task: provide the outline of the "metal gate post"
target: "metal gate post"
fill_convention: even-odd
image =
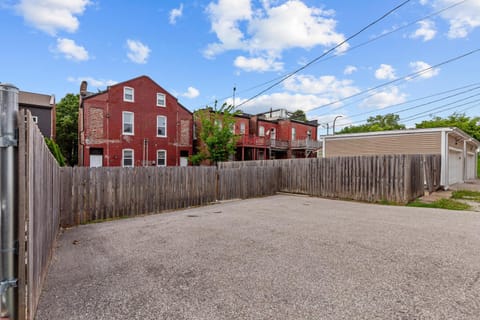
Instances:
[[[17,277],[16,272],[17,268],[18,246],[17,223],[18,204],[17,185],[17,170],[18,166],[17,162],[18,128],[17,124],[18,102],[18,90],[14,85],[0,83],[0,211],[0,311],[0,318],[6,318],[12,320],[17,319],[17,308],[18,304],[17,293]]]

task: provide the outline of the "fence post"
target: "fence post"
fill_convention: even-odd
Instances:
[[[18,303],[17,294],[17,265],[18,243],[16,213],[18,212],[17,203],[17,162],[18,131],[17,124],[18,102],[18,88],[9,84],[0,84],[0,211],[0,311],[0,318],[17,319],[17,307]]]

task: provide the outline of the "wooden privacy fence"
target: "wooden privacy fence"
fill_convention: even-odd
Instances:
[[[275,194],[278,190],[278,180],[280,168],[258,168],[254,167],[238,169],[227,169],[219,170],[215,167],[166,167],[104,168],[67,167],[61,169],[61,226],[71,226],[96,221],[121,217],[127,217],[209,204],[217,200],[243,199],[253,197],[265,196]]]
[[[60,169],[45,143],[42,135],[33,121],[29,112],[20,111],[18,115],[19,135],[18,145],[19,179],[19,218],[18,229],[19,239],[18,254],[19,258],[18,267],[18,289],[19,299],[18,319],[33,319],[46,275],[60,225],[60,191],[62,187],[62,182],[60,176]]]
[[[169,167],[165,168],[149,167],[125,168],[59,168],[44,142],[43,137],[34,123],[29,113],[19,112],[19,139],[18,143],[19,165],[19,224],[18,269],[19,319],[33,319],[60,225],[71,226],[94,221],[139,215],[208,204],[217,200],[242,199],[254,197],[272,195],[279,191],[306,194],[314,196],[371,201],[387,201],[404,203],[423,195],[425,181],[430,191],[438,187],[440,178],[440,157],[436,155],[398,155],[345,157],[321,159],[297,159],[220,163],[218,167]]]
[[[432,167],[439,168],[439,155],[378,155],[372,156],[296,159],[247,161],[243,162],[224,162],[219,165],[219,169],[228,169],[250,167],[272,167],[281,168],[280,172],[279,191],[290,193],[298,193],[322,197],[359,200],[359,201],[378,202],[383,201],[401,203],[406,203],[424,194],[424,180],[432,181],[432,189],[439,186],[439,171],[431,170]]]

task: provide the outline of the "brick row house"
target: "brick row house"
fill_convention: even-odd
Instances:
[[[321,146],[321,142],[317,141],[317,129],[318,125],[317,121],[298,121],[289,119],[290,113],[284,109],[279,109],[255,115],[247,114],[243,113],[235,116],[235,124],[232,130],[239,137],[237,143],[236,152],[232,159],[236,161],[278,159],[299,158],[316,157],[316,152]],[[197,132],[194,144],[197,150],[201,147],[202,143]],[[199,129],[200,125],[196,122],[196,128]]]
[[[321,143],[317,139],[317,132],[318,124],[317,120],[309,121],[299,121],[290,119],[290,113],[285,109],[277,109],[255,115],[248,115],[244,114],[237,117],[235,128],[235,133],[241,136],[237,143],[235,161],[254,160],[281,159],[316,157],[316,151],[321,147]]]
[[[92,167],[107,166],[121,166],[125,167],[144,166],[188,166],[188,158],[192,153],[193,114],[179,103],[176,98],[147,76],[141,76],[130,80],[110,86],[104,91],[97,93],[88,93],[87,88],[87,83],[83,82],[80,89],[79,121],[79,165]]]

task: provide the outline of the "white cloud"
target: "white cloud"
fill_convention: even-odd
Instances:
[[[392,80],[396,78],[395,71],[395,70],[391,65],[385,64],[381,64],[379,68],[375,71],[375,76],[377,79],[384,80]]]
[[[276,1],[261,0],[262,7],[253,7],[251,0],[220,0],[208,4],[207,13],[211,23],[211,28],[217,37],[218,41],[208,45],[204,52],[205,57],[211,58],[223,52],[230,50],[241,50],[249,53],[252,57],[246,57],[241,62],[253,64],[259,64],[262,59],[268,61],[278,61],[281,57],[283,51],[292,48],[300,48],[309,49],[319,45],[330,48],[345,40],[344,35],[336,32],[337,21],[332,18],[334,12],[313,7],[309,7],[303,2],[299,0],[287,0],[280,4]],[[348,49],[348,44],[344,44],[336,53],[340,53]],[[264,71],[265,67],[258,67],[253,69]],[[277,70],[270,67],[269,70]]]
[[[187,92],[186,92],[181,95],[187,98],[192,99],[193,99],[199,96],[200,95],[200,91],[197,89],[193,87],[188,87]]]
[[[283,84],[284,91],[270,94],[266,94],[244,104],[241,107],[245,112],[256,113],[267,111],[271,108],[285,108],[291,111],[299,109],[307,111],[320,106],[328,104],[359,92],[360,90],[353,85],[351,80],[339,80],[332,76],[327,76],[315,77],[311,75],[296,75],[286,80]],[[239,98],[236,102],[237,105],[245,101],[245,99]],[[339,107],[342,104],[338,103],[333,108]]]
[[[290,111],[295,111],[299,109],[307,111],[315,107],[329,103],[331,101],[327,98],[318,96],[313,94],[306,94],[283,92],[262,95],[240,107],[244,112],[251,113],[258,113],[267,111],[271,108],[284,108]],[[245,99],[237,98],[236,101],[237,105],[245,101]],[[229,103],[232,101],[226,101]]]
[[[421,73],[417,76],[420,78],[426,79],[431,78],[438,75],[440,71],[439,67],[437,68],[428,69],[431,68],[431,65],[425,62],[421,61],[410,62],[410,68],[411,67],[413,72],[415,73],[419,72]],[[424,70],[426,71],[421,71]]]
[[[424,43],[425,42],[431,40],[434,38],[437,32],[434,21],[429,20],[419,21],[418,23],[420,27],[413,33],[409,36],[412,38],[423,38]]]
[[[258,58],[249,58],[242,56],[238,56],[234,62],[234,66],[245,71],[257,71],[261,72],[270,71],[278,71],[283,70],[283,63],[276,61],[273,59],[268,57],[266,58],[256,57]]]
[[[357,71],[358,69],[357,67],[350,65],[346,67],[345,68],[343,73],[346,75],[350,75]]]
[[[399,88],[395,86],[384,90],[380,92],[377,92],[372,95],[364,100],[360,105],[361,107],[365,107],[382,109],[391,105],[402,103],[406,101],[406,94],[400,92]]]
[[[87,81],[90,90],[91,87],[98,88],[105,88],[105,87],[117,84],[118,82],[113,80],[97,79],[96,79],[92,77],[69,77],[68,76],[67,81],[80,84],[83,81]]]
[[[468,36],[475,28],[480,27],[480,1],[476,0],[470,0],[462,3],[441,13],[441,17],[446,20],[447,20],[450,26],[447,34],[449,38],[463,38]],[[422,1],[422,4],[429,4],[436,9],[441,9],[453,5],[459,1],[455,0],[432,0],[430,1]]]
[[[19,4],[16,6],[17,12],[24,17],[26,22],[43,31],[51,35],[55,35],[60,29],[71,33],[76,31],[79,26],[79,22],[77,16],[83,14],[87,6],[92,3],[88,0],[70,0],[66,1],[56,0],[21,0]]]
[[[299,76],[294,76],[284,81],[284,88],[289,91],[298,92],[306,94],[313,94],[320,95],[330,100],[337,100],[354,94],[360,91],[357,87],[353,86],[351,80],[339,80],[334,76],[329,75],[325,76],[316,77],[309,75],[297,75]]]
[[[243,47],[244,35],[239,26],[239,21],[246,20],[250,20],[252,13],[250,0],[219,0],[218,3],[211,2],[206,9],[210,19],[212,32],[213,31],[220,42],[218,43],[209,44],[207,48],[204,52],[205,56],[212,57],[226,50],[239,49]]]
[[[140,64],[143,64],[147,63],[147,60],[151,51],[150,48],[139,41],[127,39],[127,44],[129,51],[127,54],[127,56],[132,62]]]
[[[181,17],[182,17],[183,13],[183,3],[181,3],[179,8],[172,9],[170,12],[169,17],[169,23],[172,24],[176,24],[177,19]]]
[[[280,52],[285,49],[297,47],[304,48],[311,48],[319,45],[331,47],[345,40],[344,36],[335,31],[337,20],[331,19],[332,11],[326,11],[313,7],[309,7],[301,1],[295,0],[290,0],[276,7],[271,7],[265,10],[264,14],[255,16],[249,24],[249,33],[253,35],[249,43],[250,48],[269,51]]]
[[[89,59],[89,55],[86,49],[82,46],[77,45],[74,40],[63,38],[58,38],[57,41],[57,45],[56,50],[64,55],[67,59],[77,61],[85,61]]]

